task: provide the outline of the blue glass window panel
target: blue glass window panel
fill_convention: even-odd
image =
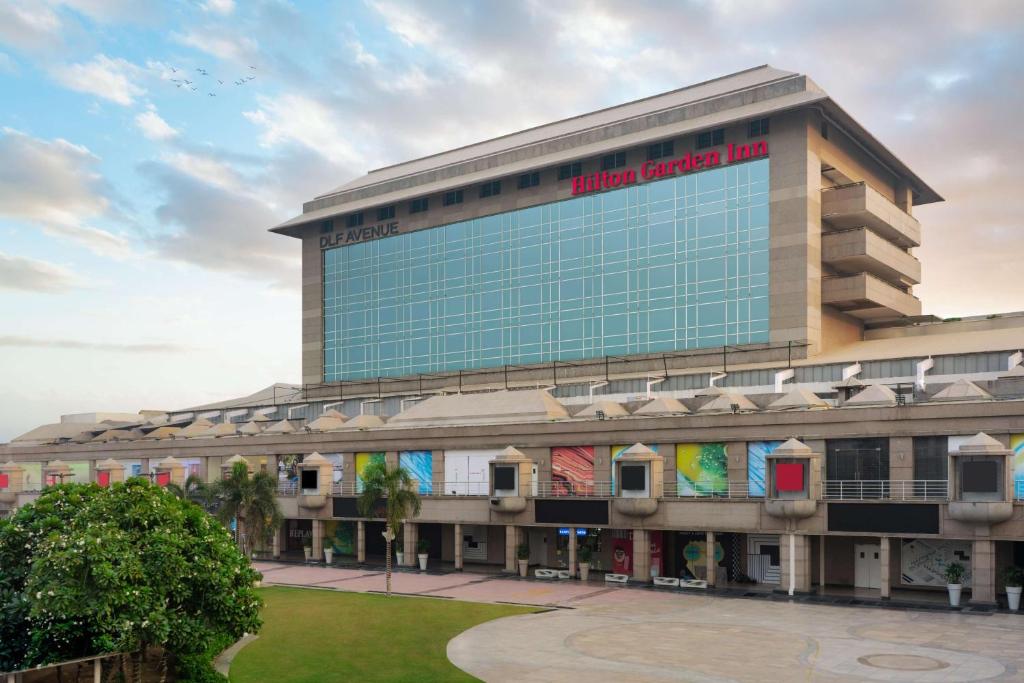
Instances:
[[[518,364],[768,341],[768,159],[718,169],[324,251],[325,381]]]

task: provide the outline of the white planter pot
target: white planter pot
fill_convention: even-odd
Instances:
[[[517,560],[518,566],[519,576],[523,578],[527,578],[529,560],[523,560],[519,559],[521,560]]]
[[[325,563],[330,566],[333,562],[333,548],[325,548],[324,553]]]
[[[947,588],[949,596],[950,607],[959,607],[962,589],[962,584],[947,584]]]
[[[429,554],[423,553],[417,555],[420,570],[425,571],[427,569],[428,555]]]
[[[398,566],[404,566],[405,562],[404,557],[404,551],[396,551],[396,558]]]
[[[1015,587],[1007,586],[1006,589],[1009,607],[1010,610],[1015,611],[1019,609],[1022,590],[1020,586]]]
[[[650,573],[652,578],[657,578],[660,574],[660,566],[657,564],[651,563]]]
[[[305,559],[308,562],[312,560],[312,548],[310,547],[304,547],[304,551]]]
[[[590,567],[590,563],[581,562],[579,565],[579,572],[580,580],[584,582],[588,580]]]

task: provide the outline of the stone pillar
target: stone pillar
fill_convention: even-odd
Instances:
[[[883,600],[891,598],[891,577],[890,538],[883,536],[880,540],[880,596]]]
[[[715,560],[715,532],[709,530],[706,534],[706,579],[709,586],[716,586],[717,563]]]
[[[454,564],[455,571],[461,571],[463,568],[463,553],[462,530],[462,525],[458,523],[453,524],[454,530],[454,544],[453,548]]]
[[[971,560],[972,586],[971,604],[979,604],[990,605],[995,604],[996,600],[995,594],[996,582],[995,543],[989,539],[973,540]]]
[[[314,562],[319,562],[323,560],[323,521],[315,518],[312,522],[312,553]]]
[[[280,559],[281,552],[280,551],[281,529],[277,529],[274,533],[272,537],[272,559]]]
[[[573,526],[569,528],[568,555],[569,573],[571,578],[577,576],[577,553],[576,530]]]
[[[809,536],[790,533],[780,535],[780,557],[781,561],[780,592],[789,592],[792,579],[794,593],[806,593],[811,591],[811,545],[809,541]],[[791,553],[791,543],[793,552]]]
[[[520,531],[519,527],[512,525],[505,526],[505,571],[513,573],[517,572],[516,561],[516,548],[519,542],[520,536]]]
[[[405,522],[402,526],[402,533],[404,566],[413,567],[418,565],[417,555],[418,551],[417,545],[418,543],[418,524],[409,522]]]
[[[825,535],[820,535],[819,540],[819,593],[824,593],[826,582],[826,537]]]
[[[365,543],[365,522],[361,520],[357,522],[357,544],[356,549],[357,559],[357,563],[364,564],[366,560]]]
[[[633,558],[632,579],[639,581],[648,582],[651,580],[650,571],[650,543],[649,532],[644,529],[635,529],[632,531],[633,551]]]

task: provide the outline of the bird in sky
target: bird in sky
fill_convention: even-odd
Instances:
[[[219,79],[217,79],[219,84],[222,85],[223,85],[223,81]]]
[[[177,73],[178,70],[172,66],[173,67],[170,67],[173,73]]]
[[[216,97],[216,94],[211,92],[207,94],[211,97]]]
[[[195,70],[205,76],[209,74],[208,73],[204,68],[198,68]]]
[[[250,69],[254,70],[257,68],[251,65],[249,67]]]

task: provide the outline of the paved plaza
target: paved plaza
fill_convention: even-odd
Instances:
[[[673,593],[570,582],[538,582],[467,573],[435,574],[396,572],[392,583],[396,593],[460,600],[520,603],[554,608],[549,611],[485,623],[457,636],[448,644],[448,657],[456,666],[485,681],[694,681],[705,683],[736,681],[876,681],[919,682],[1024,680],[1024,616],[997,613],[981,614],[832,606]],[[258,562],[266,584],[301,585],[352,591],[384,591],[384,572],[370,569],[342,569]]]

